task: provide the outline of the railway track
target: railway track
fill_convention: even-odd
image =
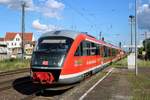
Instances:
[[[56,99],[57,99],[57,96],[59,99],[59,95],[60,96],[64,93],[65,93],[67,89],[70,93],[72,88],[77,86],[81,84],[79,81],[79,83],[73,84],[69,86],[67,85],[68,86],[57,87],[57,85],[53,87],[53,86],[49,88],[45,89],[47,88],[40,88],[32,94],[31,95],[27,95],[27,96],[21,99],[22,100],[31,100],[35,98],[39,98],[37,97],[40,96],[44,98],[44,100],[46,96],[41,95],[46,93],[43,91],[47,90],[50,92],[48,93],[53,93],[53,95],[51,94],[49,94],[47,99],[51,99],[49,100],[53,99],[51,100]],[[90,79],[88,78],[87,78],[81,82],[85,82]],[[65,91],[62,93],[57,93],[61,91]]]
[[[30,77],[29,76],[19,77],[21,76],[17,77],[16,77],[12,79],[7,79],[7,75],[10,75],[8,76],[13,75],[11,76],[15,75],[14,76],[18,74],[19,76],[21,72],[22,73],[29,71],[29,69],[25,68],[26,69],[13,70],[15,71],[2,72],[0,73],[1,79],[6,78],[6,80],[2,81],[0,81],[0,93],[3,93],[3,91],[9,91],[9,89],[18,89],[15,87],[19,87],[17,86],[21,87],[25,85],[25,84],[29,84],[32,85],[32,81]],[[40,88],[42,87],[38,88],[38,86],[35,91],[28,95],[25,95],[27,96],[21,99],[22,100],[32,100],[32,99],[37,97],[39,95],[43,94],[43,91],[45,91],[45,88]],[[50,88],[51,91],[57,91],[58,88],[52,88],[54,87]],[[61,87],[62,90],[66,88],[65,87]],[[51,96],[47,98],[53,98],[53,96],[51,97]],[[4,76],[6,77],[3,77]]]
[[[46,98],[49,99],[54,99],[54,96],[63,94],[64,93],[68,90],[69,90],[74,87],[78,85],[80,83],[75,83],[77,84],[73,84],[64,86],[59,86],[61,87],[57,86],[56,87],[54,86],[47,88],[40,87],[39,89],[32,94],[25,97],[20,100],[32,100],[32,99],[37,97],[38,96],[42,96],[43,98],[47,97],[45,95],[46,93],[48,97]],[[44,91],[47,91],[49,93],[51,94],[48,94]]]
[[[31,80],[29,76],[24,77],[25,80],[21,81],[20,81],[14,84],[14,81],[17,79],[11,79],[6,81],[0,82],[0,92],[11,88],[17,85],[24,84],[30,82],[31,82]]]
[[[13,71],[0,72],[0,77],[3,76],[16,74],[26,72],[30,71],[29,70],[29,68],[23,68],[24,69],[11,70]]]
[[[10,71],[2,72],[0,74],[1,79],[0,84],[0,92],[11,88],[16,85],[17,85],[27,82],[27,80],[21,81],[17,83],[13,84],[13,83],[18,77],[10,78],[7,79],[7,75],[12,75],[12,76],[13,77],[13,75],[17,75],[17,74],[24,73],[29,71],[29,68],[22,68],[24,69],[19,69]],[[32,81],[28,78],[28,82],[29,80]],[[30,76],[25,76],[27,77],[29,77]],[[4,79],[5,79],[7,80],[3,80]]]
[[[23,98],[20,100],[32,100],[32,99],[37,97],[38,94],[43,93],[41,92],[45,90],[40,89],[34,92],[34,93]],[[51,96],[50,98],[52,98]]]
[[[62,96],[65,92],[65,91],[62,93],[58,93],[59,91],[58,92],[56,87],[58,86],[54,86],[55,88],[52,87],[48,89],[48,90],[50,94],[49,94],[45,96],[45,89],[47,92],[47,89],[40,87],[36,86],[38,87],[34,87],[31,85],[33,85],[29,76],[25,76],[27,77],[23,77],[16,79],[9,80],[1,82],[0,83],[0,92],[3,93],[2,91],[5,91],[3,90],[10,91],[6,89],[14,89],[12,88],[17,89],[15,90],[19,92],[18,93],[22,93],[23,95],[19,97],[17,97],[21,100],[30,100],[38,98],[45,99],[54,99],[61,98],[61,94]],[[26,93],[25,94],[23,93],[18,91],[18,89],[14,87],[19,87],[21,91],[25,89],[22,88],[28,88],[28,86],[30,86]],[[35,89],[31,91],[33,92],[28,92],[28,90],[30,90],[33,89]],[[71,91],[69,91],[73,89],[68,89],[68,92],[72,92]],[[81,83],[74,85],[73,86],[79,85]],[[88,77],[86,80],[85,78],[85,81],[89,79]],[[64,87],[62,87],[60,88],[64,89]],[[17,82],[13,82],[15,81],[17,80]]]

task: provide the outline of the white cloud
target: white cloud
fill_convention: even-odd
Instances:
[[[6,4],[10,2],[12,0],[0,0],[1,5],[2,4]]]
[[[48,28],[48,26],[40,23],[38,19],[36,20],[34,20],[32,24],[32,27],[37,30],[44,31],[42,30],[47,30]]]
[[[36,20],[34,20],[32,24],[32,27],[38,31],[41,32],[52,31],[62,29],[61,27],[53,25],[49,25],[41,24],[38,19]]]
[[[150,31],[150,4],[144,4],[139,7],[138,8],[137,12],[138,16],[137,15],[138,19],[138,27],[141,29],[146,29]]]
[[[58,9],[59,10],[64,8],[64,4],[55,0],[49,0],[46,2],[46,6],[49,8],[54,9]]]
[[[26,9],[27,10],[34,10],[34,6],[35,7],[32,0],[0,0],[0,4],[5,5],[7,5],[8,8],[17,9],[21,9],[21,6],[22,2],[25,2],[27,6]]]
[[[50,11],[43,11],[43,15],[47,17],[59,19],[63,18],[62,17],[60,14],[60,12],[54,11],[55,12],[48,10]]]
[[[40,13],[45,16],[47,17],[60,19],[61,17],[60,12],[61,14],[61,10],[62,12],[65,6],[63,3],[59,2],[56,0],[36,0],[39,2],[35,4],[33,1],[34,0],[0,0],[0,4],[2,5],[6,5],[8,8],[17,9],[21,9],[21,3],[24,2],[26,3],[26,10],[30,11],[34,11]]]
[[[41,13],[42,12],[44,16],[54,18],[61,19],[62,17],[60,14],[63,9],[64,9],[65,5],[62,3],[55,0],[47,0],[44,5],[41,9]]]

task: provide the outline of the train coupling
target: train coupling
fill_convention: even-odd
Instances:
[[[52,73],[46,72],[33,72],[33,80],[36,81],[40,82],[42,84],[50,84],[54,81],[54,77]]]

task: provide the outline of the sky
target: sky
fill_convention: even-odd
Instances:
[[[58,30],[63,29],[67,30],[71,30],[83,32],[87,32],[91,35],[96,36],[94,37],[98,38],[101,31],[102,37],[104,37],[106,41],[110,42],[110,43],[118,45],[121,41],[123,45],[131,43],[130,42],[130,28],[129,15],[134,15],[135,13],[135,0],[0,0],[0,37],[4,37],[6,32],[20,32],[21,30],[21,3],[24,2],[26,3],[25,20],[25,31],[28,32],[33,32],[36,39],[37,39],[41,36],[40,35],[47,31]],[[138,32],[142,33],[146,31],[149,32],[150,30],[150,4],[149,0],[137,0],[138,8],[137,6],[138,22]]]

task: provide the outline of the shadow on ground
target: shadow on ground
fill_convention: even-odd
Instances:
[[[28,77],[22,77],[15,80],[12,85],[13,85],[13,88],[18,92],[24,95],[33,95],[34,94],[38,96],[54,96],[63,94],[63,93],[68,90],[70,89],[58,90],[49,90],[48,88],[46,89],[43,90],[42,88],[44,88],[36,84],[32,83],[30,76],[26,76]],[[53,86],[49,87],[50,88],[55,86]]]

